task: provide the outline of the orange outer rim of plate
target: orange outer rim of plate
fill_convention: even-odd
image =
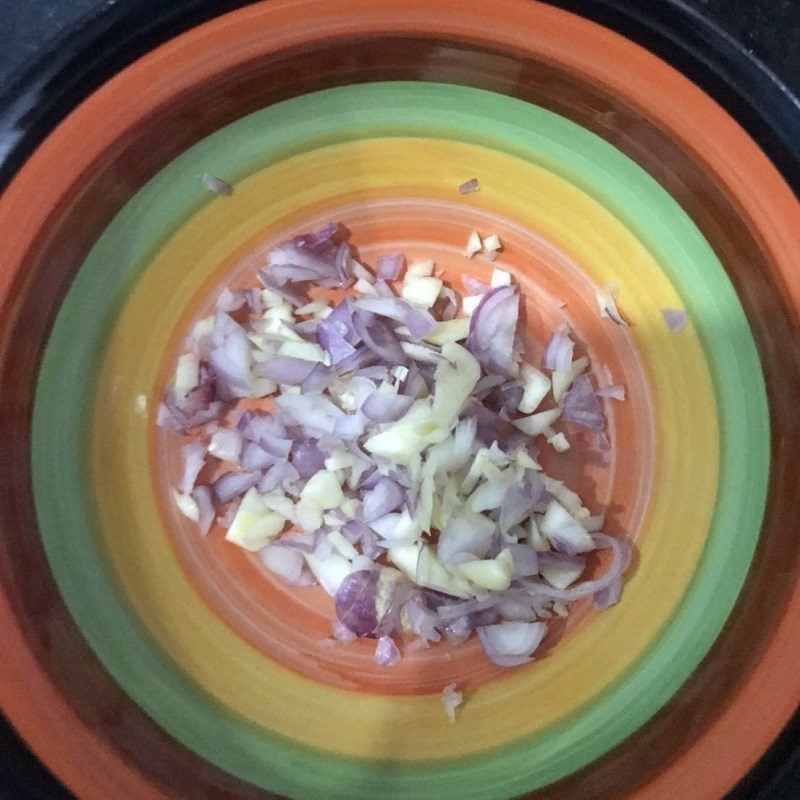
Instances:
[[[708,96],[653,55],[623,38],[577,16],[533,2],[506,0],[502,17],[494,0],[473,0],[468,6],[453,0],[357,0],[343,3],[336,0],[283,0],[248,7],[202,25],[161,46],[116,76],[70,114],[30,158],[0,199],[0,238],[5,244],[5,263],[0,279],[0,301],[11,314],[30,276],[23,272],[27,254],[42,246],[42,234],[75,200],[82,181],[97,174],[101,154],[118,144],[126,132],[144,125],[149,115],[186,89],[270,52],[301,46],[309,41],[391,33],[444,38],[525,57],[579,74],[587,83],[624,98],[650,123],[681,145],[719,183],[756,236],[790,308],[800,307],[800,280],[780,272],[800,251],[800,207],[776,170],[747,134]],[[693,746],[625,796],[649,800],[669,797],[720,798],[762,754],[796,708],[800,695],[800,584],[794,581],[788,589],[769,643],[722,712],[694,740]],[[58,776],[78,797],[117,796],[148,799],[174,797],[167,785],[160,787],[136,770],[66,700],[26,645],[25,624],[14,614],[15,597],[0,595],[0,629],[10,657],[0,662],[0,704],[24,738]],[[148,175],[135,173],[120,184],[131,190]],[[635,158],[635,132],[629,141],[614,142]],[[167,159],[174,153],[169,142],[153,158]],[[599,763],[622,757],[623,746]]]

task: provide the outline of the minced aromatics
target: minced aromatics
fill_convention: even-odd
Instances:
[[[625,400],[623,386],[596,387],[566,323],[556,328],[540,354],[525,353],[518,331],[521,292],[509,272],[495,268],[488,283],[463,275],[464,296],[439,276],[432,260],[406,264],[402,253],[381,254],[372,270],[358,261],[345,226],[334,224],[279,244],[270,252],[248,288],[222,289],[213,314],[194,323],[158,410],[158,425],[183,437],[183,473],[173,493],[177,507],[206,535],[214,524],[227,529],[226,540],[259,556],[268,569],[300,591],[317,584],[330,595],[335,616],[329,646],[344,646],[362,636],[375,641],[374,662],[389,668],[406,654],[447,641],[458,646],[475,634],[492,663],[509,668],[528,663],[547,635],[549,619],[567,614],[571,603],[590,596],[601,610],[618,601],[628,553],[625,543],[602,532],[603,523],[568,486],[546,474],[537,460],[540,447],[564,453],[578,431],[607,443],[604,402]],[[622,323],[611,291],[597,291],[601,314]],[[599,577],[584,579],[589,553],[609,550]],[[462,699],[452,684],[441,696],[450,716]],[[473,256],[486,240],[478,237],[470,247]],[[501,244],[483,248],[489,261]]]

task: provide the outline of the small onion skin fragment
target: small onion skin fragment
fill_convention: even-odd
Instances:
[[[665,308],[661,310],[663,318],[668,328],[674,333],[679,333],[686,325],[688,318],[685,312],[681,310]]]
[[[209,174],[203,174],[202,181],[206,189],[217,195],[226,196],[230,196],[233,192],[233,186],[228,182]]]
[[[481,190],[480,189],[479,183],[477,178],[471,178],[459,185],[458,190],[460,194],[466,194],[474,192]]]

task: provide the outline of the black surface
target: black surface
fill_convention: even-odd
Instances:
[[[781,76],[796,94],[800,94],[800,2],[796,0],[691,0],[687,5],[705,15]],[[75,26],[94,18],[116,5],[126,6],[145,5],[137,0],[12,0],[0,0],[0,81],[0,95],[11,80],[58,41]],[[660,4],[658,0],[632,2],[623,3],[630,7],[651,8]],[[186,3],[164,0],[160,6],[185,6]]]
[[[719,100],[758,141],[800,194],[800,105],[794,95],[800,95],[800,2],[793,0],[558,0],[554,3],[590,17],[634,39],[671,62]],[[58,119],[103,80],[160,41],[222,11],[246,3],[235,0],[0,0],[0,182],[1,186]],[[795,800],[800,797],[800,719],[798,715],[756,767],[726,800]],[[0,800],[70,800],[67,795],[7,726],[0,723]]]

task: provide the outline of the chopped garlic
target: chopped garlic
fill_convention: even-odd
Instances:
[[[199,360],[197,356],[192,353],[187,353],[179,357],[175,373],[174,386],[176,392],[179,396],[183,397],[198,384],[199,376]]]
[[[329,308],[326,302],[318,300],[319,301],[313,301],[299,308],[294,312],[299,315],[316,315]]]
[[[355,517],[358,510],[362,503],[357,498],[345,498],[340,504],[340,508],[344,514],[351,518]]]
[[[309,503],[305,503],[301,500],[295,507],[294,511],[296,523],[305,531],[314,531],[322,525],[323,511],[317,506]]]
[[[323,514],[323,520],[324,524],[333,529],[341,528],[344,524],[344,520],[338,515],[332,512],[327,512]]]
[[[403,508],[403,512],[387,514],[383,517],[370,523],[373,530],[384,539],[389,540],[397,544],[412,543],[420,538],[422,531],[417,521],[412,519],[407,508]]]
[[[453,570],[480,588],[492,591],[504,591],[508,589],[512,578],[514,565],[511,550],[505,549],[495,559],[479,560],[464,563],[454,567]]]
[[[435,264],[433,260],[422,260],[414,262],[407,267],[404,280],[432,276]]]
[[[268,493],[260,495],[261,501],[267,509],[275,512],[284,517],[291,522],[294,518],[294,505],[290,497],[288,497],[281,491],[277,489]]]
[[[435,302],[443,286],[443,282],[440,279],[432,277],[420,277],[418,278],[406,279],[402,291],[402,297],[413,305],[425,309],[430,308]]]
[[[397,592],[398,584],[403,580],[403,576],[401,572],[391,567],[385,567],[380,570],[376,591],[375,606],[377,619],[382,619],[388,611],[396,596]]]
[[[544,432],[544,430],[559,418],[561,414],[561,406],[536,413],[530,416],[524,417],[514,421],[514,425],[525,433],[531,436],[535,436]]]
[[[494,260],[498,251],[502,248],[502,244],[498,235],[493,234],[483,239],[483,247],[484,253],[489,260]]]
[[[442,348],[443,357],[437,366],[435,373],[435,384],[432,411],[433,418],[443,426],[449,427],[455,420],[473,389],[480,376],[480,365],[473,355],[463,347],[453,342],[445,342]]]
[[[344,578],[352,572],[353,568],[349,560],[336,553],[330,553],[324,558],[311,554],[305,553],[304,557],[310,569],[322,587],[331,597],[335,596]]]
[[[508,285],[511,285],[512,281],[512,276],[508,271],[498,268],[494,268],[491,275],[490,284],[492,288]]]
[[[551,383],[550,379],[542,372],[529,364],[522,364],[520,371],[520,381],[523,387],[523,396],[518,406],[518,410],[525,414],[533,413],[538,407],[550,389]]]
[[[279,320],[292,323],[294,322],[292,307],[289,304],[282,300],[280,304],[271,307],[267,309],[263,316],[264,321],[277,321]]]
[[[331,531],[327,537],[332,546],[343,556],[351,560],[357,557],[358,552],[350,541],[349,541],[338,531]]]
[[[584,356],[574,361],[568,370],[563,372],[557,370],[552,373],[552,385],[553,395],[556,402],[560,402],[575,379],[580,374],[589,366],[589,358]]]
[[[214,432],[211,437],[208,448],[208,454],[225,461],[233,462],[237,459],[241,451],[243,443],[243,437],[239,430],[223,428]]]
[[[547,539],[540,531],[536,520],[535,515],[531,515],[529,522],[529,532],[528,539],[531,546],[539,552],[547,552],[551,550],[550,545]]]
[[[483,246],[483,243],[477,231],[472,231],[469,237],[463,252],[465,257],[470,258],[482,250]]]
[[[401,347],[404,353],[416,361],[426,362],[427,363],[438,364],[441,359],[440,354],[435,350],[418,343],[413,342],[401,341]]]
[[[557,537],[562,540],[567,540],[576,553],[590,552],[596,549],[592,538],[578,521],[556,500],[552,500],[549,504],[540,525],[541,530],[548,538]]]
[[[352,467],[355,463],[355,455],[347,449],[337,449],[330,452],[330,456],[324,462],[325,469],[329,471],[333,471]]]
[[[197,341],[207,337],[212,336],[214,329],[214,316],[208,316],[196,322],[192,329],[191,338]]]
[[[326,353],[318,344],[304,340],[302,341],[286,341],[282,343],[278,351],[279,355],[292,357],[313,362],[324,362],[326,357]]]
[[[462,310],[465,315],[472,315],[477,307],[480,303],[484,295],[467,295],[462,298]]]
[[[321,470],[310,477],[300,495],[300,502],[315,507],[322,511],[337,507],[344,499],[340,483],[331,472]]]
[[[263,305],[267,309],[283,305],[285,302],[283,298],[278,294],[267,288],[261,289],[261,297]],[[213,319],[212,324],[213,326]]]
[[[174,499],[177,506],[181,513],[193,522],[199,523],[200,511],[197,502],[189,495],[179,493],[177,490],[173,490]]]
[[[523,449],[517,449],[515,455],[515,460],[518,466],[523,469],[531,469],[537,471],[541,471],[542,469],[541,465],[536,461]]]
[[[517,478],[515,470],[510,469],[500,473],[498,480],[492,480],[479,484],[469,497],[466,504],[468,509],[476,513],[500,508],[503,503],[507,489],[515,482]]]
[[[262,496],[254,489],[250,489],[244,496],[237,512],[225,536],[226,540],[255,553],[279,535],[286,523],[285,517],[267,509]]]
[[[413,581],[422,586],[449,594],[456,597],[469,598],[475,594],[465,580],[449,571],[439,560],[427,544],[418,543],[389,548],[388,555],[391,561]]]
[[[372,284],[366,280],[361,278],[355,282],[354,286],[355,290],[365,295],[377,295],[377,292]]]
[[[384,429],[368,438],[363,445],[364,449],[375,455],[379,455],[409,467],[418,462],[421,453],[427,445],[442,441],[449,435],[449,431],[437,423],[433,416],[431,404],[428,400],[417,400],[407,414],[398,421],[384,427]]]
[[[432,344],[441,345],[447,342],[456,342],[466,339],[469,333],[470,325],[470,321],[469,317],[457,317],[447,321],[437,322],[435,328],[423,339]]]

